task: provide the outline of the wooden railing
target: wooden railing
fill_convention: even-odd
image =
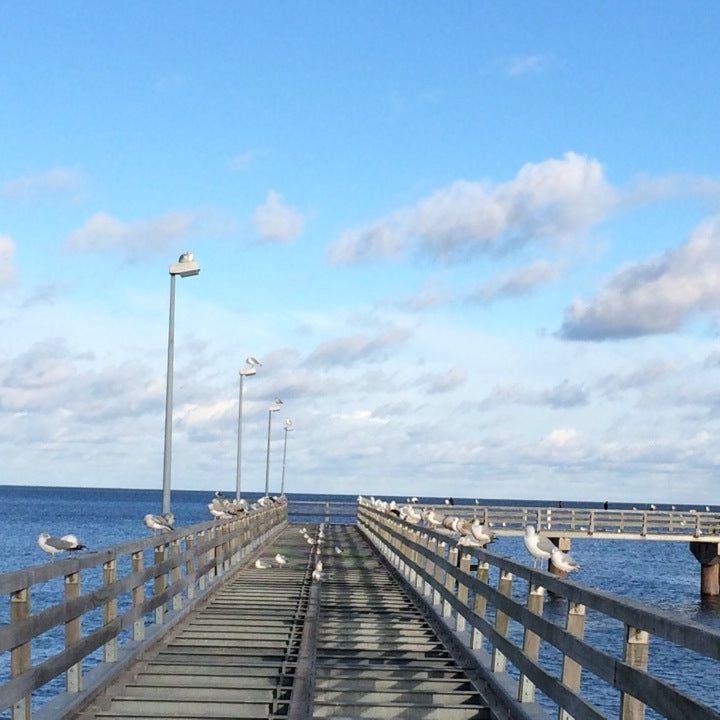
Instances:
[[[720,716],[712,707],[647,670],[651,635],[695,654],[684,659],[686,677],[696,679],[701,673],[717,695],[720,672],[720,632],[629,600],[561,579],[547,573],[478,549],[466,550],[448,545],[448,538],[425,528],[417,528],[375,508],[359,506],[358,525],[412,587],[432,605],[444,624],[474,653],[493,687],[503,688],[511,717],[529,717],[522,707],[535,701],[535,687],[545,696],[545,707],[552,703],[560,720],[587,718],[594,720],[610,717],[580,693],[581,673],[591,673],[591,682],[619,692],[619,717],[623,720],[643,719],[646,706],[653,708],[660,716],[677,720],[717,720]],[[620,658],[584,640],[587,613],[606,637],[616,631]],[[542,616],[546,592],[568,601],[563,624]],[[563,656],[558,673],[546,666],[549,652],[541,652],[541,642]],[[514,669],[515,681],[506,672],[509,663]],[[497,576],[496,587],[490,583],[490,571]],[[472,557],[477,558],[475,571],[471,570]],[[518,589],[517,578],[524,586]]]
[[[542,530],[547,534],[557,533],[567,537],[586,537],[622,539],[633,538],[711,542],[720,543],[720,513],[699,511],[608,509],[494,506],[456,505],[421,505],[417,507],[434,509],[437,514],[465,517],[476,517],[482,522],[491,526],[498,535],[521,535],[526,525],[533,524],[538,532]]]
[[[130,660],[219,585],[216,581],[281,528],[287,522],[287,505],[283,504],[247,513],[236,520],[207,522],[101,550],[0,575],[0,596],[9,595],[9,623],[0,624],[0,657],[10,652],[10,676],[4,684],[0,675],[0,715],[10,707],[12,720],[29,720],[32,712],[32,693],[65,673],[65,695],[39,711],[39,716],[61,717],[67,709],[87,698],[117,670],[120,660]],[[64,631],[64,649],[32,663],[32,645],[43,633]],[[45,608],[34,614],[31,610],[32,591],[55,579],[63,582]],[[102,613],[101,625],[83,636],[81,625],[83,619],[91,620],[89,614],[100,609]],[[102,663],[85,676],[82,662],[101,647],[103,651]],[[91,575],[97,577],[101,570],[101,583],[87,592],[81,591],[86,581],[91,586]]]

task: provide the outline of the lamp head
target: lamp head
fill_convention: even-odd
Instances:
[[[199,274],[200,270],[199,264],[194,259],[193,253],[190,251],[186,251],[180,255],[178,262],[171,264],[169,268],[169,273],[172,275],[178,275],[182,277],[187,277],[197,275]]]
[[[254,367],[244,367],[239,370],[239,374],[242,376],[248,376],[255,375],[256,371]]]
[[[269,412],[275,412],[280,410],[282,405],[283,405],[283,401],[281,399],[277,398],[276,398],[273,404],[269,408]]]
[[[295,430],[294,429],[294,425],[292,419],[286,419],[285,424],[285,428],[284,428],[286,432]]]

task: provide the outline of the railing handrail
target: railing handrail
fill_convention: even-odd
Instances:
[[[603,717],[579,697],[568,704],[567,691],[558,680],[537,664],[537,649],[534,657],[527,656],[523,649],[506,640],[505,635],[481,616],[459,598],[460,587],[466,601],[469,592],[494,606],[497,614],[512,619],[537,637],[557,648],[565,656],[619,690],[633,702],[645,703],[669,717],[719,718],[713,709],[647,672],[646,668],[633,664],[632,658],[623,660],[591,645],[568,630],[542,616],[501,590],[502,581],[510,583],[514,574],[527,581],[529,592],[540,587],[567,599],[570,604],[586,607],[623,623],[627,632],[642,633],[656,635],[709,658],[720,660],[720,632],[688,620],[679,620],[662,611],[566,580],[477,548],[450,550],[447,536],[427,528],[413,525],[373,507],[359,506],[358,520],[395,553],[398,566],[406,575],[421,579],[435,594],[435,602],[442,603],[444,616],[450,616],[450,608],[490,641],[496,652],[503,654],[524,676],[570,714],[579,709],[586,717]],[[482,579],[469,574],[468,555],[477,556],[479,567],[493,565],[501,572],[497,590],[488,583],[486,570]],[[447,558],[444,550],[438,553],[442,543],[449,548]],[[428,570],[428,563],[432,564],[434,572]],[[456,581],[459,589],[451,591]]]
[[[167,603],[172,603],[172,610],[180,612],[186,595],[186,610],[215,586],[213,579],[223,575],[287,520],[287,504],[283,502],[245,513],[230,520],[200,523],[136,541],[121,544],[71,559],[0,575],[0,590],[10,595],[11,612],[10,623],[0,624],[0,652],[11,651],[11,678],[0,685],[0,711],[13,705],[13,718],[29,719],[31,713],[30,693],[62,673],[68,672],[68,689],[72,672],[74,680],[71,695],[80,693],[82,673],[79,664],[88,654],[105,645],[105,661],[111,663],[117,660],[118,635],[123,629],[133,628],[133,640],[142,644],[145,637],[144,618],[148,612],[155,611],[155,623],[163,626]],[[65,577],[65,597],[36,613],[29,613],[33,586],[56,577]],[[30,650],[30,642],[49,630],[65,626],[65,647],[33,665]],[[68,628],[79,621],[85,614],[102,607],[104,617],[102,625],[81,637],[79,623],[73,633]],[[80,572],[99,565],[103,568],[103,584],[83,594],[80,593]],[[117,578],[117,559],[126,556],[132,561],[130,572]],[[118,615],[117,604],[120,595],[132,594],[132,603]],[[155,548],[154,562],[145,565],[143,558],[144,551]],[[146,597],[145,584],[155,580],[152,594]]]

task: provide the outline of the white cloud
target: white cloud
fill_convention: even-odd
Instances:
[[[534,54],[532,55],[516,56],[509,59],[505,65],[505,72],[510,76],[514,77],[531,74],[538,74],[547,70],[552,65],[552,56],[545,54]]]
[[[273,191],[268,191],[265,201],[256,209],[253,218],[257,233],[263,240],[283,242],[288,242],[294,239],[303,231],[303,216],[298,210],[284,203],[282,196]]]
[[[543,260],[539,260],[493,278],[479,286],[471,293],[470,298],[480,302],[491,302],[496,299],[518,297],[529,293],[538,286],[556,280],[562,272],[562,266],[557,263],[553,263]]]
[[[50,196],[76,193],[81,190],[84,183],[83,176],[76,170],[61,167],[57,167],[43,171],[18,177],[7,181],[0,185],[0,197],[25,200],[32,199],[43,196]]]
[[[238,171],[243,170],[250,166],[255,159],[255,153],[252,151],[247,151],[234,155],[228,162],[228,167],[233,170]]]
[[[478,254],[499,254],[535,241],[568,239],[576,236],[603,218],[616,201],[616,193],[606,181],[601,164],[596,160],[569,151],[562,158],[527,164],[521,168],[514,179],[506,183],[498,184],[460,180],[419,201],[415,206],[398,210],[363,227],[345,230],[328,250],[329,261],[336,263],[356,263],[373,260],[398,259],[414,244],[420,251],[445,261],[457,261]]]
[[[566,379],[554,386],[542,391],[529,389],[517,384],[495,388],[479,405],[480,409],[491,409],[505,405],[517,405],[544,406],[556,409],[567,409],[587,405],[589,401],[589,390],[583,385],[573,384]]]
[[[95,251],[123,251],[129,258],[151,251],[163,251],[177,245],[186,239],[194,228],[198,217],[192,212],[178,211],[146,220],[124,222],[106,212],[96,212],[79,228],[71,232],[66,241],[66,246],[72,250]]]
[[[418,379],[415,384],[426,388],[427,394],[438,394],[450,392],[464,384],[467,379],[467,373],[464,369],[458,368],[452,368],[427,374]]]
[[[696,315],[720,309],[720,218],[714,218],[699,225],[684,243],[676,248],[645,261],[629,263],[621,267],[605,281],[593,299],[587,301],[577,298],[567,307],[560,333],[561,337],[571,340],[591,340],[622,339],[678,331],[688,319]]]
[[[402,328],[391,328],[373,336],[359,334],[340,337],[321,343],[307,358],[304,364],[309,366],[327,367],[332,366],[349,366],[363,360],[368,361],[382,357],[388,350],[406,341],[411,335],[410,331]]]
[[[0,235],[0,288],[6,287],[14,283],[15,277],[14,256],[15,250],[14,244],[11,238],[6,235]]]
[[[580,437],[579,432],[573,428],[559,428],[553,430],[543,438],[542,443],[544,445],[555,448],[562,448],[578,444]]]

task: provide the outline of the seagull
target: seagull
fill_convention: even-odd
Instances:
[[[335,546],[335,553],[339,555],[343,553],[343,551],[339,546]]]
[[[482,548],[488,541],[480,542],[473,537],[467,535],[460,538],[456,544],[458,546]]]
[[[470,525],[470,531],[473,539],[480,543],[485,544],[492,542],[497,538],[494,532],[484,527],[476,518]]]
[[[164,532],[169,532],[173,531],[172,522],[162,515],[145,514],[144,519],[144,523],[148,529],[152,530],[155,535],[157,531]],[[170,512],[168,515],[172,515]]]
[[[414,496],[412,497],[411,497],[409,501],[412,503],[417,503],[419,502],[418,497]]]
[[[288,561],[287,560],[284,556],[279,553],[277,553],[274,558],[275,562],[280,566],[282,566],[286,565]]]
[[[555,545],[547,538],[537,533],[533,525],[527,525],[525,529],[525,534],[523,540],[526,548],[533,557],[535,567],[539,561],[550,559],[553,551],[557,549]]]
[[[454,506],[455,504],[455,502],[453,498],[451,497],[444,499],[444,504]]]
[[[553,546],[553,549],[551,553],[551,563],[557,568],[568,573],[580,569],[581,566],[568,554],[564,553],[557,547]]]
[[[70,551],[76,551],[87,548],[80,543],[75,535],[70,534],[60,537],[56,537],[50,536],[48,532],[43,532],[38,535],[37,542],[41,549],[52,557],[59,552]]]
[[[261,559],[257,559],[254,564],[255,569],[268,569],[272,568],[272,564],[269,561]]]
[[[255,367],[258,366],[262,366],[262,364],[258,359],[253,356],[250,356],[246,358],[246,363],[251,366]]]

